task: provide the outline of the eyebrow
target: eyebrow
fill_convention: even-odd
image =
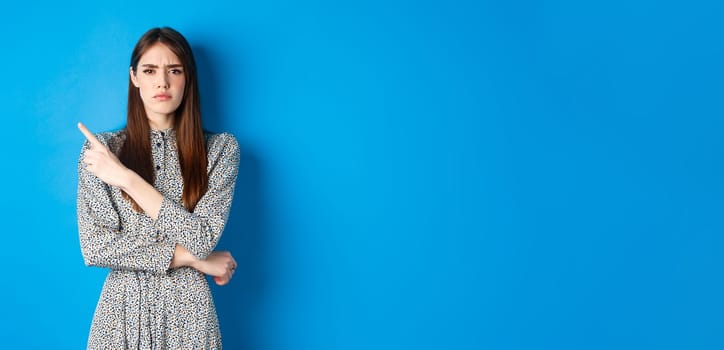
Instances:
[[[181,64],[171,64],[164,66],[167,68],[172,68],[183,67],[183,65]],[[144,67],[149,68],[158,68],[158,66],[153,64],[143,64],[140,66]]]

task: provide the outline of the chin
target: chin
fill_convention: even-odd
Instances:
[[[172,108],[160,108],[151,110],[154,112],[154,113],[167,115],[170,114],[175,113],[179,107],[180,106],[175,106]]]

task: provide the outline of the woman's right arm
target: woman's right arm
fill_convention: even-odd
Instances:
[[[78,189],[77,206],[78,226],[81,249],[86,265],[125,270],[138,270],[159,273],[167,272],[171,264],[176,248],[174,243],[166,241],[156,241],[151,238],[156,234],[152,232],[138,232],[122,227],[117,209],[111,198],[111,188],[87,170],[83,160],[85,153],[90,147],[87,141],[82,150],[78,164]]]
[[[198,259],[182,246],[167,240],[154,241],[150,239],[155,232],[138,232],[121,227],[118,213],[111,200],[110,187],[88,171],[82,161],[84,152],[82,152],[78,167],[78,192],[77,213],[81,249],[86,265],[124,270],[145,271],[161,274],[171,269],[187,266],[211,276],[217,284],[224,285],[229,282],[236,267],[236,263],[230,253],[214,251],[204,259]]]
[[[78,163],[78,222],[81,246],[85,262],[89,266],[109,267],[116,269],[148,271],[158,273],[165,273],[170,269],[187,266],[214,277],[214,281],[220,285],[226,284],[231,278],[236,267],[236,262],[229,252],[212,252],[203,259],[199,259],[181,245],[167,239],[161,240],[152,240],[156,235],[155,229],[139,232],[133,228],[121,227],[117,209],[111,199],[111,186],[88,169],[86,156],[86,152],[94,153],[95,171],[108,171],[105,166],[116,167],[121,166],[123,171],[116,169],[112,172],[116,174],[127,172],[140,179],[139,176],[121,165],[105,143],[101,142],[79,122],[79,128],[88,139],[83,148]],[[99,164],[107,164],[99,169]],[[148,191],[158,192],[152,188]]]

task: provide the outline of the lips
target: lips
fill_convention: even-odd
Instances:
[[[171,96],[167,94],[161,93],[162,94],[157,94],[152,97],[157,100],[162,101],[170,100],[171,98]]]

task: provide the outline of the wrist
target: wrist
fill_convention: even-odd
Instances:
[[[201,260],[196,258],[192,256],[193,258],[189,263],[188,267],[189,266],[197,270],[198,271],[202,271],[205,263],[206,263],[205,260]]]
[[[204,261],[197,258],[195,256],[182,246],[177,243],[174,250],[174,255],[172,259],[171,267],[174,268],[179,267],[186,266],[194,268],[198,270],[203,267]]]

